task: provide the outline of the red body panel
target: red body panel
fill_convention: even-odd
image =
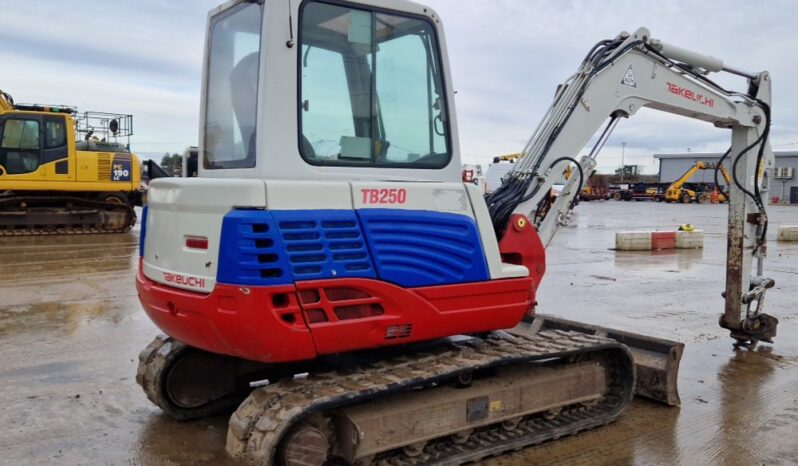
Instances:
[[[518,265],[523,265],[528,269],[530,278],[529,307],[529,316],[534,315],[536,291],[545,273],[545,249],[539,236],[526,216],[519,214],[513,214],[502,238],[499,242],[500,253],[503,262]]]
[[[206,294],[182,290],[156,283],[145,276],[139,267],[137,278],[137,288],[140,300],[148,316],[164,333],[186,344],[212,352],[259,361],[285,361],[313,359],[316,355],[311,334],[304,321],[293,286],[255,287],[246,287],[217,284],[212,293]],[[283,306],[275,308],[275,301]]]
[[[286,362],[312,359],[319,355],[352,351],[427,340],[459,334],[468,334],[513,327],[520,321],[534,297],[532,276],[528,277],[441,286],[405,289],[386,282],[371,279],[347,278],[299,282],[295,285],[254,287],[218,284],[210,294],[190,292],[158,284],[143,275],[139,268],[137,284],[140,299],[148,315],[165,333],[189,345],[209,351],[261,362]]]

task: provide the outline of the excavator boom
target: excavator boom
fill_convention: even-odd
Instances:
[[[599,42],[586,57],[575,74],[559,87],[553,103],[528,142],[513,169],[505,178],[503,185],[486,198],[497,237],[502,238],[514,214],[526,216],[535,225],[544,244],[549,244],[559,226],[566,224],[582,185],[593,173],[598,153],[619,119],[631,117],[641,108],[647,107],[711,123],[716,127],[731,130],[731,175],[726,278],[725,307],[720,326],[730,329],[734,339],[745,345],[755,345],[759,340],[769,341],[775,334],[776,319],[761,313],[765,289],[772,287],[772,280],[762,276],[767,224],[764,201],[773,158],[768,139],[770,124],[770,78],[767,72],[747,73],[725,66],[721,60],[682,49],[652,38],[648,29],[640,28],[633,34],[621,33],[616,38]],[[749,85],[747,93],[728,91],[704,76],[711,71],[725,71],[748,77]],[[563,181],[563,166],[574,163],[580,176],[566,180],[562,193],[553,202],[548,194],[553,184]],[[607,125],[590,154],[578,160],[574,158],[607,119]],[[752,276],[752,264],[755,260],[758,268]],[[701,167],[695,166],[686,175],[691,175]]]
[[[14,103],[12,97],[8,94],[0,90],[0,113],[3,112],[12,111],[14,108]]]

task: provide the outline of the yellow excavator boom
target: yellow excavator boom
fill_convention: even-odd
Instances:
[[[10,95],[0,90],[0,113],[14,110],[13,100]]]
[[[731,186],[731,178],[729,174],[724,165],[721,164],[719,167],[719,170],[723,177],[727,186]]]

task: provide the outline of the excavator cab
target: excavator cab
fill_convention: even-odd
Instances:
[[[449,116],[452,97],[444,67],[438,20],[430,10],[408,2],[398,2],[392,11],[361,5],[305,1],[289,12],[289,4],[234,2],[211,13],[205,79],[200,176],[225,177],[244,175],[268,178],[382,179],[386,178],[416,180],[456,181],[459,177],[459,155],[453,145],[454,122]],[[296,15],[296,30],[288,18]]]
[[[49,115],[17,113],[0,115],[0,166],[6,175],[21,175],[33,173],[43,164],[64,159],[68,156],[67,135],[67,123],[64,115]],[[64,168],[56,165],[57,172]]]

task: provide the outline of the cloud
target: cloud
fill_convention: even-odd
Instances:
[[[798,37],[789,18],[798,13],[798,4],[787,1],[769,1],[766,8],[760,4],[741,1],[673,2],[634,1],[568,1],[548,2],[433,0],[432,4],[444,22],[457,99],[461,145],[465,160],[486,163],[494,155],[519,151],[550,104],[556,86],[574,72],[587,50],[599,39],[613,37],[622,30],[631,31],[642,25],[648,27],[653,36],[672,44],[721,58],[731,66],[752,71],[769,70],[773,78],[773,128],[771,138],[775,146],[798,141],[798,94],[792,92],[792,77],[798,70],[798,62],[790,59],[798,48]],[[725,150],[731,134],[705,123],[645,109],[629,119],[621,121],[599,158],[599,169],[607,171],[620,165],[621,142],[626,142],[626,163],[642,163],[648,171],[656,168],[651,154],[658,152],[697,150]],[[743,78],[718,76],[717,82],[745,92]]]
[[[454,83],[461,149],[464,161],[486,164],[496,155],[520,151],[550,103],[557,85],[573,73],[588,49],[599,40],[645,25],[657,39],[724,59],[730,65],[752,71],[767,69],[773,74],[774,95],[772,140],[774,147],[792,149],[798,141],[798,93],[792,93],[792,77],[798,74],[798,61],[792,59],[798,46],[792,18],[798,13],[798,4],[788,0],[770,0],[767,5],[741,0],[694,2],[683,0],[664,2],[625,0],[590,1],[422,0],[438,11],[443,21]],[[134,114],[133,148],[152,153],[181,152],[185,146],[197,144],[201,67],[207,12],[218,4],[218,0],[193,0],[189,2],[88,0],[65,2],[38,0],[5,2],[0,20],[0,88],[9,91],[20,102],[42,102],[76,105],[83,110],[100,110]],[[618,166],[623,142],[625,163],[641,163],[647,171],[656,171],[652,153],[674,151],[724,150],[730,134],[713,126],[645,109],[630,119],[621,122],[599,158],[599,168],[608,171]],[[737,77],[717,77],[721,84],[745,91],[744,80]]]

